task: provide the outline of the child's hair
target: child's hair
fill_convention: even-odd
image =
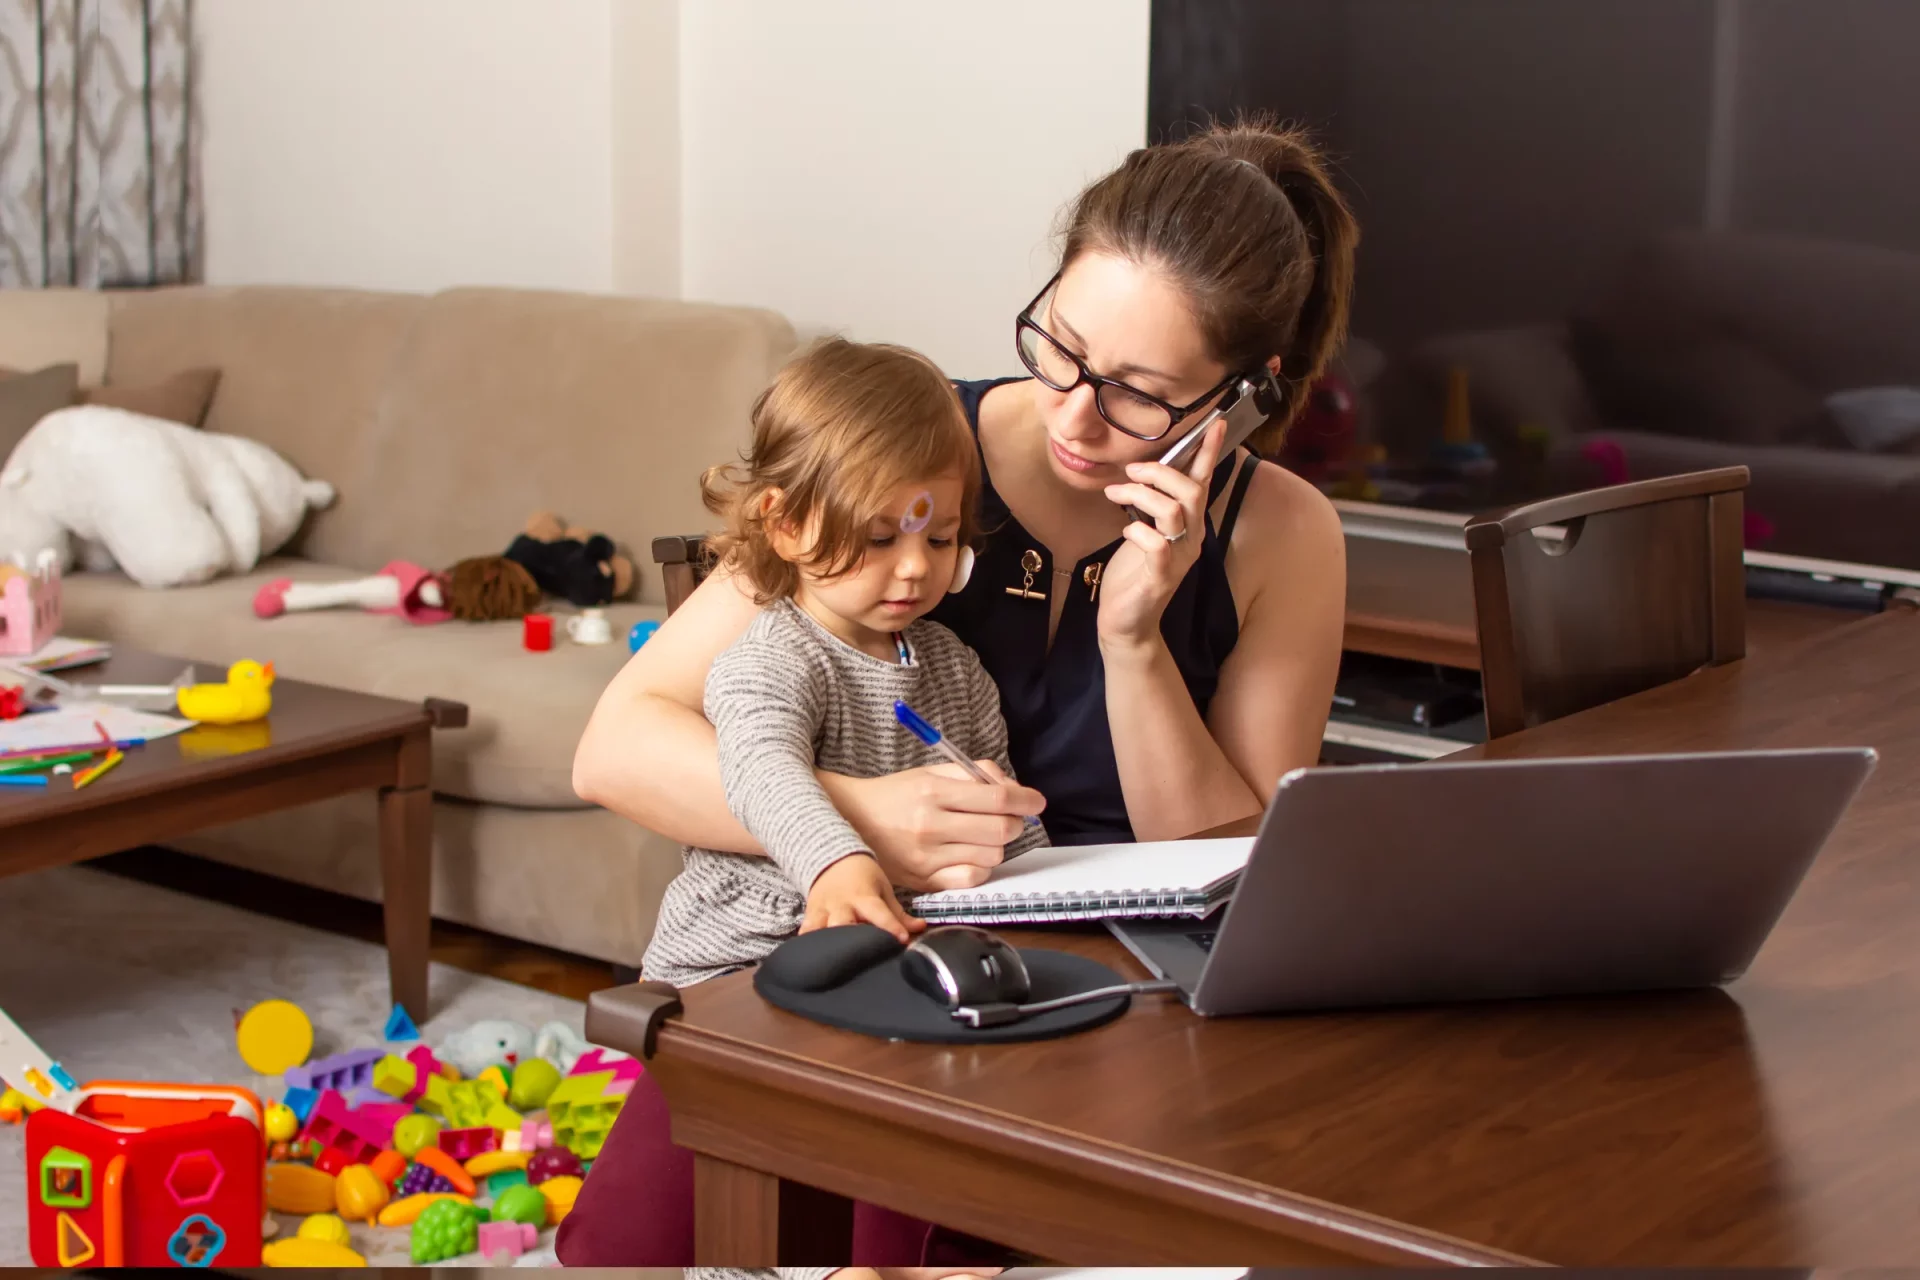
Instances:
[[[724,521],[722,530],[708,539],[708,555],[742,575],[761,604],[793,595],[803,569],[827,578],[854,570],[867,550],[870,525],[900,486],[957,473],[963,485],[959,546],[968,545],[975,536],[980,467],[974,439],[952,384],[930,360],[904,347],[827,338],[811,346],[783,367],[753,405],[751,447],[740,463],[712,467],[701,477],[705,504]],[[768,534],[774,521],[804,528],[817,521],[818,536],[804,565],[789,563],[776,554]],[[781,497],[769,505],[766,495],[777,490]]]

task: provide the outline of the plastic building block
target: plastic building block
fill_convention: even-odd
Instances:
[[[321,1092],[333,1090],[343,1093],[371,1085],[374,1064],[386,1055],[380,1050],[366,1049],[352,1051],[316,1060],[303,1066],[291,1068],[284,1075],[289,1088],[306,1088]]]
[[[347,1157],[347,1163],[365,1163],[371,1161],[392,1140],[393,1118],[351,1110],[340,1093],[330,1090],[320,1096],[301,1134],[301,1140],[319,1143],[325,1149],[337,1150]]]
[[[283,1099],[283,1104],[293,1112],[301,1124],[305,1123],[318,1099],[318,1091],[304,1087],[289,1087]]]
[[[313,1169],[335,1177],[356,1162],[343,1151],[333,1147],[325,1147],[315,1152],[312,1157]]]
[[[410,1260],[417,1265],[444,1261],[473,1251],[477,1247],[479,1225],[486,1219],[487,1211],[451,1198],[430,1203],[413,1224],[409,1248]]]
[[[553,1130],[553,1145],[564,1146],[585,1161],[596,1157],[625,1100],[624,1096],[607,1094],[607,1087],[613,1083],[613,1072],[609,1070],[588,1075],[571,1076],[562,1081],[549,1098],[546,1110]]]
[[[464,1164],[476,1156],[497,1150],[498,1144],[498,1133],[488,1125],[468,1128],[442,1130],[437,1142],[439,1148]]]
[[[372,1088],[394,1098],[415,1104],[424,1093],[424,1086],[420,1079],[420,1073],[414,1064],[396,1055],[389,1054],[381,1058],[375,1065],[372,1077]]]
[[[502,1100],[507,1099],[509,1092],[509,1077],[505,1068],[497,1064],[488,1066],[475,1079],[494,1089]]]
[[[447,1069],[430,1048],[423,1044],[415,1046],[404,1055],[407,1061],[413,1064],[421,1077],[444,1076]]]
[[[602,1071],[612,1071],[614,1080],[633,1080],[638,1078],[644,1069],[639,1059],[595,1046],[582,1054],[568,1074],[572,1076],[590,1075]]]
[[[449,1081],[440,1076],[429,1079],[419,1104],[422,1109],[439,1116],[451,1128],[459,1129],[489,1126],[498,1129],[519,1127],[522,1118],[505,1104],[489,1085],[476,1081]]]
[[[395,1005],[383,1031],[383,1038],[390,1042],[416,1041],[420,1039],[420,1034],[412,1019],[403,1007]]]
[[[523,1121],[520,1131],[520,1149],[531,1153],[554,1144],[554,1128],[548,1120],[528,1118]]]
[[[566,1147],[550,1147],[535,1153],[526,1166],[529,1183],[537,1186],[555,1177],[566,1176],[585,1176],[581,1159]]]
[[[516,1258],[533,1247],[538,1238],[538,1227],[521,1222],[509,1221],[494,1221],[479,1225],[477,1232],[478,1251],[493,1265],[497,1266]]]

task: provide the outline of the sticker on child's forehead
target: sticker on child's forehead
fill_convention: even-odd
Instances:
[[[899,521],[899,528],[906,533],[917,533],[925,529],[931,521],[934,509],[934,502],[931,493],[923,490],[911,500]]]

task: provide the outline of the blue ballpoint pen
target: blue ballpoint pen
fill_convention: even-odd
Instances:
[[[920,716],[902,700],[895,700],[894,706],[896,717],[901,724],[927,745],[938,751],[951,762],[963,769],[981,783],[994,786],[996,781],[964,754],[947,741],[939,730]],[[1030,827],[1039,825],[1039,819],[1033,815],[1024,815],[1024,823]]]

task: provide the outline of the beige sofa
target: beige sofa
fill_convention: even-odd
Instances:
[[[243,656],[272,661],[286,676],[408,699],[437,695],[469,704],[471,726],[436,736],[434,914],[447,919],[621,963],[636,963],[648,940],[659,895],[679,866],[678,850],[658,836],[577,799],[570,784],[572,752],[596,697],[627,656],[625,632],[636,619],[665,616],[661,579],[645,553],[652,537],[706,527],[695,481],[701,468],[738,452],[752,399],[795,344],[791,326],[768,312],[664,301],[468,288],[430,296],[287,288],[187,288],[112,295],[10,291],[0,295],[0,366],[24,368],[77,359],[85,378],[136,384],[209,364],[223,372],[204,427],[257,439],[340,491],[335,506],[314,516],[293,544],[254,573],[181,590],[145,591],[118,575],[76,574],[67,581],[65,630],[221,664]],[[255,620],[249,601],[265,579],[328,580],[374,571],[395,558],[443,568],[464,557],[501,552],[531,512],[544,507],[638,549],[639,600],[612,609],[617,644],[593,649],[559,640],[550,654],[524,652],[518,623],[419,626],[345,610]],[[209,831],[181,844],[188,851],[371,900],[379,897],[372,797],[344,800]]]

